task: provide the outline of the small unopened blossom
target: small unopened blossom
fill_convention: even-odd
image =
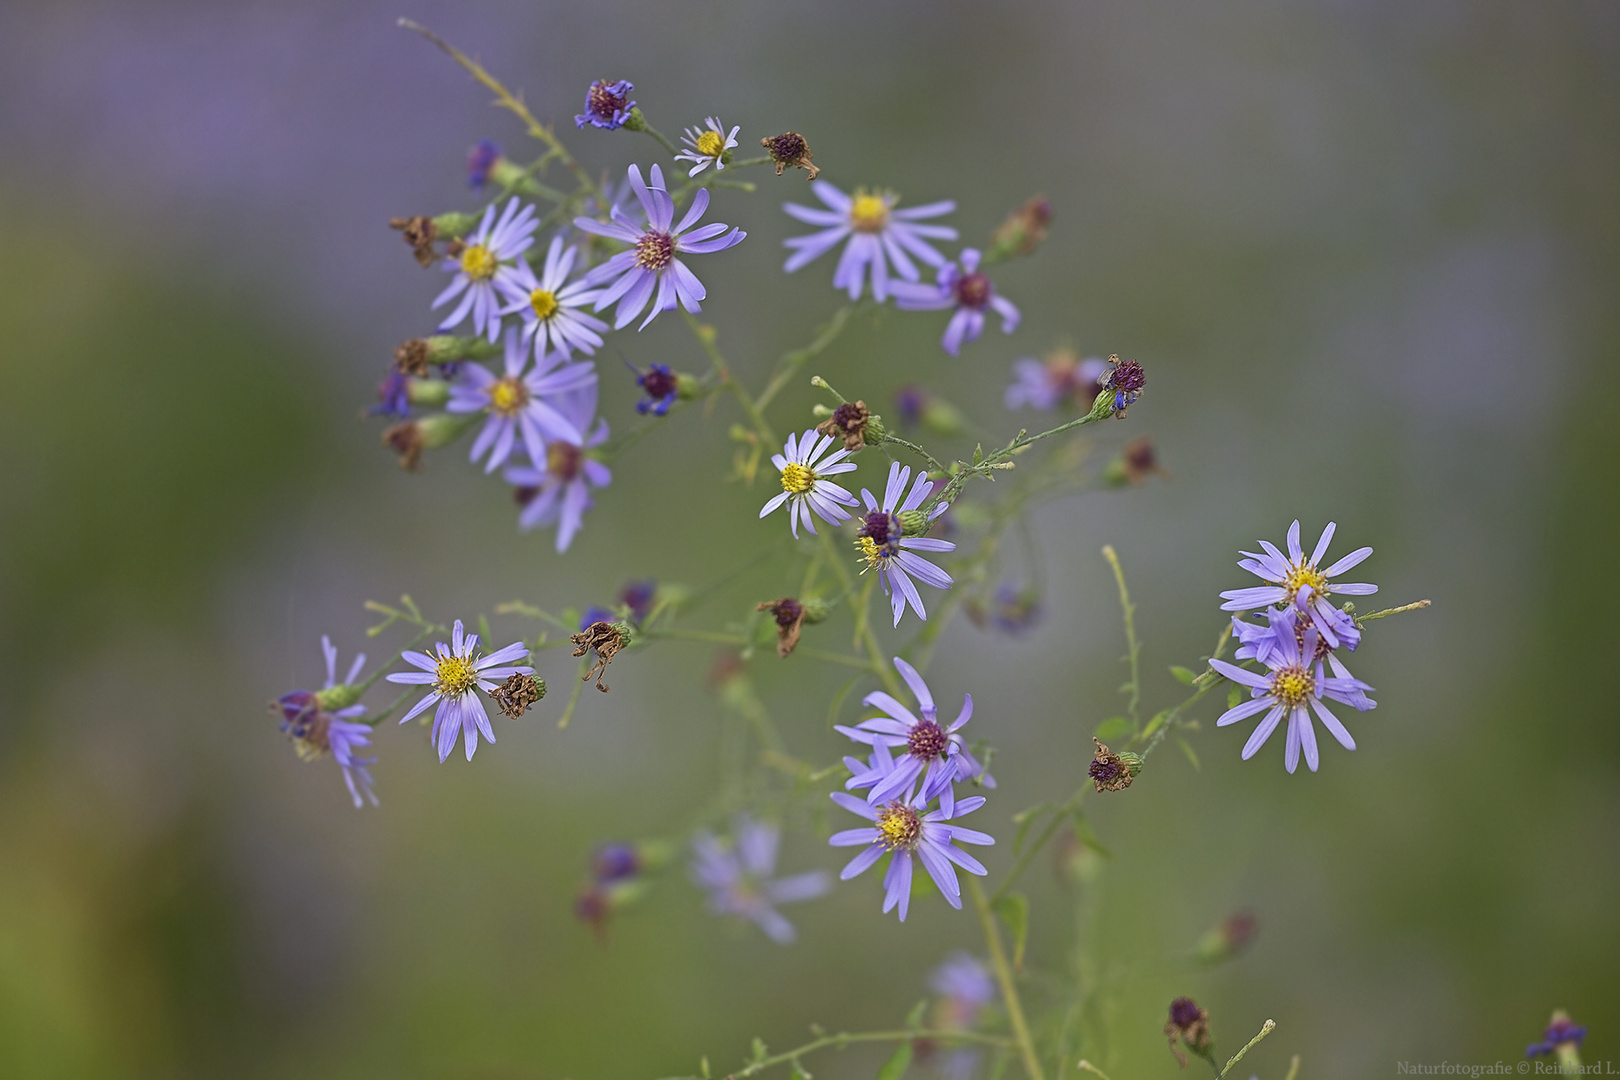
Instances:
[[[941,341],[943,349],[952,356],[958,355],[963,344],[977,339],[984,327],[987,308],[1000,315],[1002,332],[1011,334],[1019,325],[1020,313],[1011,302],[998,295],[988,276],[979,269],[981,256],[977,249],[967,248],[962,251],[958,262],[950,262],[940,267],[936,285],[897,281],[892,287],[897,306],[903,310],[933,310],[954,309]]]
[[[607,843],[598,846],[592,855],[590,867],[593,879],[598,883],[609,884],[633,877],[641,872],[643,861],[641,854],[635,845],[626,843]]]
[[[917,282],[921,276],[914,259],[936,268],[944,265],[947,259],[927,241],[957,239],[956,229],[918,222],[955,211],[955,201],[945,201],[897,210],[898,196],[892,193],[872,193],[860,188],[852,197],[826,181],[814,181],[812,191],[828,210],[785,203],[784,210],[795,219],[824,228],[818,233],[786,239],[785,245],[794,251],[784,265],[785,272],[794,272],[848,238],[833,277],[834,288],[845,290],[852,301],[859,299],[869,275],[872,293],[881,304],[890,294],[891,271],[904,281]]]
[[[806,615],[806,607],[794,597],[783,597],[775,601],[762,602],[756,606],[756,611],[769,611],[777,628],[778,641],[777,648],[779,656],[785,657],[791,654],[797,645]]]
[[[401,467],[409,471],[414,471],[420,468],[424,451],[443,448],[465,433],[470,422],[476,419],[442,412],[419,420],[409,419],[385,429],[381,437],[382,443],[398,454]]]
[[[911,468],[892,461],[882,505],[863,487],[862,495],[867,511],[860,521],[856,545],[867,569],[877,569],[885,594],[890,597],[894,626],[898,626],[908,602],[919,618],[926,619],[927,614],[913,577],[936,589],[949,589],[954,582],[950,575],[915,552],[951,552],[957,547],[953,542],[913,534],[918,529],[926,531],[928,524],[945,512],[950,505],[941,501],[925,514],[919,509],[931,492],[934,485],[921,470],[908,494],[906,487],[911,475]],[[916,523],[916,529],[906,527],[908,518]]]
[[[782,453],[773,455],[772,463],[780,472],[782,492],[767,502],[758,516],[764,518],[785,503],[789,506],[790,529],[795,538],[801,520],[812,535],[816,533],[812,512],[830,524],[840,525],[852,515],[843,507],[857,505],[857,499],[846,489],[826,478],[855,470],[856,463],[844,460],[850,452],[844,448],[822,457],[833,441],[830,436],[818,435],[814,429],[808,429],[799,437],[789,433]]]
[[[399,723],[406,723],[437,703],[430,737],[442,763],[454,747],[459,735],[464,737],[466,759],[471,760],[477,748],[479,733],[492,745],[496,740],[479,692],[492,693],[499,682],[514,674],[532,675],[533,667],[511,663],[529,656],[529,649],[520,640],[485,656],[477,653],[478,634],[466,634],[461,620],[454,621],[450,644],[436,643],[434,655],[408,650],[401,654],[406,663],[420,670],[390,673],[386,678],[393,683],[431,686],[432,690],[405,714]]]
[[[780,834],[778,826],[753,820],[744,815],[734,822],[731,843],[725,843],[706,831],[698,835],[693,844],[692,880],[708,893],[708,907],[717,914],[745,918],[759,926],[777,944],[791,943],[796,936],[793,925],[776,910],[776,905],[813,899],[827,893],[831,878],[823,871],[813,871],[784,878],[774,878]]]
[[[906,919],[912,887],[914,859],[920,861],[946,901],[959,910],[962,905],[956,866],[982,877],[988,870],[955,844],[991,845],[996,841],[989,835],[953,823],[983,805],[986,800],[978,795],[927,809],[928,799],[920,793],[874,805],[842,792],[833,792],[830,797],[844,808],[870,821],[871,825],[835,833],[828,841],[833,846],[863,848],[841,871],[840,880],[848,880],[865,871],[886,854],[892,856],[884,878],[885,896],[883,912],[898,909],[900,921]]]
[[[1149,475],[1167,475],[1158,460],[1156,450],[1151,440],[1146,435],[1132,440],[1124,445],[1118,455],[1108,463],[1104,470],[1104,479],[1114,486],[1142,484]]]
[[[602,333],[608,330],[607,323],[579,309],[598,300],[599,293],[581,281],[567,282],[578,254],[577,247],[563,248],[563,239],[559,236],[552,239],[541,273],[538,278],[525,260],[519,260],[512,275],[501,287],[509,303],[501,314],[517,313],[523,325],[523,337],[532,347],[537,357],[554,350],[568,359],[574,349],[591,356],[603,343]]]
[[[488,182],[492,170],[502,155],[502,148],[492,140],[486,138],[481,140],[468,153],[467,167],[469,187],[476,191],[481,191]]]
[[[1133,753],[1114,753],[1093,736],[1095,747],[1094,759],[1088,768],[1088,775],[1093,780],[1095,789],[1098,793],[1119,791],[1129,787],[1142,767],[1141,757]]]
[[[761,144],[776,167],[776,175],[780,177],[786,168],[791,167],[807,170],[807,180],[815,180],[821,170],[812,163],[812,152],[805,138],[797,132],[789,131],[761,139]]]
[[[1544,1032],[1542,1041],[1528,1045],[1526,1052],[1527,1058],[1557,1054],[1562,1058],[1579,1049],[1588,1030],[1584,1025],[1577,1025],[1563,1009],[1554,1012],[1550,1022]]]
[[[613,130],[623,126],[629,119],[637,103],[629,97],[635,86],[627,80],[595,80],[588,88],[584,112],[575,116],[576,127],[582,129],[587,125],[606,130]]]
[[[369,768],[377,759],[359,756],[357,751],[369,746],[371,725],[355,721],[366,713],[366,706],[356,703],[361,691],[354,683],[365,664],[366,654],[358,654],[342,682],[336,679],[337,650],[325,634],[321,641],[326,668],[326,681],[318,692],[298,690],[282,695],[272,707],[283,714],[281,730],[290,736],[300,759],[314,760],[330,754],[340,767],[354,806],[360,808],[366,799],[377,806]]]
[[[1197,1056],[1208,1059],[1211,1054],[1213,1044],[1209,1029],[1208,1014],[1191,999],[1183,997],[1175,999],[1170,1005],[1168,1018],[1164,1030],[1171,1051],[1182,1067],[1186,1067],[1186,1058],[1177,1048],[1178,1040],[1191,1052]]]
[[[1095,356],[1081,359],[1071,350],[1059,347],[1041,360],[1025,357],[1013,362],[1014,379],[1005,392],[1004,399],[1007,409],[1027,407],[1042,410],[1052,410],[1067,402],[1089,412],[1102,389],[1101,380],[1109,370],[1108,362]]]
[[[597,376],[593,364],[565,362],[563,353],[545,353],[530,367],[531,354],[515,328],[508,328],[505,338],[504,375],[497,377],[480,364],[467,363],[451,388],[447,411],[460,414],[487,413],[487,421],[470,448],[470,460],[477,462],[487,454],[486,473],[505,464],[519,440],[533,461],[546,460],[548,444],[557,441],[579,443],[584,439],[581,430],[554,404],[567,394],[596,386]]]
[[[664,416],[679,396],[680,379],[667,364],[652,363],[645,372],[636,369],[636,381],[645,396],[636,403],[637,412],[644,415]]]
[[[678,256],[718,252],[736,245],[746,237],[745,231],[718,222],[694,228],[708,208],[710,197],[707,187],[698,189],[685,216],[672,227],[675,204],[665,187],[662,170],[657,164],[650,168],[650,184],[643,181],[639,167],[633,164],[628,169],[630,185],[646,215],[646,226],[640,226],[616,205],[611,212],[612,221],[606,223],[585,217],[575,218],[576,228],[630,245],[587,273],[584,283],[593,287],[603,286],[595,305],[597,312],[617,304],[615,329],[629,325],[652,300],[651,310],[640,326],[644,329],[660,312],[674,309],[678,304],[691,313],[699,313],[706,288]]]
[[[690,161],[695,163],[688,176],[693,177],[713,164],[717,172],[723,170],[730,157],[729,151],[738,145],[736,136],[741,127],[733,126],[728,134],[720,120],[715,117],[705,118],[706,128],[686,128],[681,140],[690,148],[676,155],[676,160]]]
[[[1226,726],[1265,712],[1244,747],[1242,757],[1247,761],[1261,748],[1285,716],[1289,719],[1285,759],[1287,772],[1294,773],[1302,752],[1311,771],[1318,770],[1319,757],[1311,716],[1312,711],[1347,751],[1357,748],[1349,732],[1323,702],[1324,698],[1362,710],[1376,706],[1366,695],[1373,687],[1352,678],[1326,675],[1322,661],[1317,656],[1319,637],[1314,625],[1295,636],[1296,611],[1291,607],[1282,609],[1276,617],[1275,645],[1263,661],[1270,670],[1265,676],[1216,658],[1208,662],[1220,675],[1251,689],[1252,699],[1224,712],[1217,720],[1217,726]]]
[[[864,720],[852,727],[839,725],[834,729],[855,741],[886,750],[873,765],[873,772],[852,778],[845,786],[852,789],[869,785],[868,802],[884,802],[915,787],[925,801],[940,797],[947,811],[953,800],[952,783],[974,773],[978,765],[966,753],[960,730],[973,716],[972,696],[966,694],[959,715],[948,728],[939,723],[936,706],[927,683],[911,665],[897,656],[892,663],[917,700],[920,716],[886,691],[874,691],[865,696],[862,703],[879,710],[883,715]],[[891,769],[881,759],[896,751],[900,752]]]
[[[1204,935],[1193,949],[1195,957],[1205,963],[1217,963],[1238,955],[1249,947],[1257,933],[1258,921],[1252,913],[1243,911],[1228,916]]]
[[[520,286],[516,262],[531,245],[538,222],[534,205],[521,206],[514,196],[497,220],[494,204],[487,208],[477,229],[467,238],[458,255],[445,260],[442,268],[455,274],[452,282],[434,301],[432,306],[437,309],[459,296],[461,300],[439,326],[441,330],[452,330],[470,316],[474,334],[485,336],[491,342],[498,340],[504,297]]]
[[[556,551],[565,553],[583,522],[583,516],[592,504],[590,487],[605,487],[612,481],[609,466],[589,455],[589,451],[601,445],[610,435],[607,422],[596,417],[597,387],[594,383],[552,398],[552,405],[584,436],[582,440],[549,439],[541,456],[534,458],[532,465],[509,467],[503,475],[517,490],[514,495],[522,506],[518,525],[523,531],[556,524]]]
[[[1038,195],[1028,200],[1008,216],[992,235],[991,252],[995,258],[1030,255],[1045,239],[1052,214],[1050,202],[1045,196]]]
[[[1307,615],[1329,648],[1356,649],[1361,635],[1350,615],[1332,605],[1329,597],[1335,594],[1357,596],[1376,594],[1378,586],[1364,583],[1336,583],[1332,579],[1362,563],[1374,550],[1370,547],[1361,547],[1323,569],[1318,569],[1336,530],[1336,523],[1327,524],[1308,560],[1300,543],[1300,523],[1295,519],[1287,534],[1287,556],[1268,541],[1259,541],[1263,553],[1241,552],[1245,557],[1238,565],[1269,583],[1265,585],[1221,592],[1223,611],[1240,611],[1292,603]]]
[[[1141,365],[1135,360],[1120,361],[1118,355],[1109,355],[1108,360],[1109,368],[1098,381],[1103,393],[1111,393],[1111,397],[1105,400],[1099,395],[1098,401],[1093,404],[1093,413],[1100,410],[1117,418],[1124,418],[1129,407],[1139,399],[1145,384],[1145,373]]]

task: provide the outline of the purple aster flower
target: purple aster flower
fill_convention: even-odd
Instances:
[[[741,127],[733,126],[727,135],[719,118],[709,117],[705,119],[706,128],[686,128],[681,141],[691,148],[675,156],[677,160],[691,161],[695,163],[689,174],[689,178],[703,171],[712,163],[718,172],[724,169],[728,156],[728,151],[738,145],[736,136]]]
[[[707,832],[700,833],[693,842],[692,881],[708,892],[708,907],[717,914],[744,917],[756,923],[772,940],[784,945],[794,941],[795,929],[776,909],[774,905],[812,899],[825,893],[831,885],[827,874],[820,870],[773,880],[780,830],[773,824],[756,822],[744,815],[735,820],[732,843],[725,844]]]
[[[466,634],[461,620],[454,621],[450,646],[442,642],[435,645],[435,656],[411,650],[401,653],[403,661],[421,670],[390,673],[387,681],[400,684],[426,685],[433,688],[401,718],[402,725],[438,702],[430,737],[442,763],[453,748],[459,734],[464,732],[466,757],[470,762],[477,748],[479,732],[492,744],[496,741],[478,690],[494,691],[500,681],[514,674],[533,674],[532,666],[515,666],[510,662],[529,656],[529,649],[520,640],[485,656],[477,654],[478,634]]]
[[[537,357],[550,350],[559,351],[566,359],[574,348],[590,356],[604,343],[600,334],[608,329],[606,322],[577,309],[596,301],[598,294],[581,281],[568,284],[567,279],[579,252],[573,246],[564,250],[562,236],[552,238],[541,275],[537,278],[525,259],[519,260],[512,275],[501,287],[510,303],[500,314],[518,313],[524,325],[523,334],[526,341],[531,340]]]
[[[936,286],[907,282],[896,282],[892,287],[898,308],[905,310],[928,310],[955,309],[942,338],[942,346],[949,355],[958,356],[962,343],[977,340],[984,326],[986,307],[1001,315],[1003,333],[1012,333],[1020,322],[1020,313],[1012,303],[997,294],[988,276],[979,270],[980,252],[968,247],[962,251],[957,262],[947,263],[940,268]]]
[[[1145,384],[1145,373],[1139,362],[1134,360],[1120,361],[1117,355],[1110,355],[1107,360],[1108,368],[1097,381],[1102,391],[1113,391],[1111,411],[1115,418],[1123,418],[1129,406],[1135,403],[1140,397]]]
[[[938,796],[948,814],[953,799],[952,782],[964,778],[963,741],[958,731],[972,718],[972,697],[965,694],[962,708],[955,722],[948,729],[940,724],[929,687],[917,671],[903,659],[895,657],[892,663],[917,699],[921,718],[886,691],[872,691],[862,701],[885,715],[864,720],[853,727],[839,725],[835,729],[853,740],[874,746],[873,772],[853,777],[845,786],[851,789],[871,785],[868,802],[884,802],[920,783],[920,795],[925,802]],[[893,749],[905,748],[901,757],[889,769],[885,759]]]
[[[359,757],[355,751],[369,746],[370,725],[353,721],[366,713],[366,707],[355,702],[361,691],[354,683],[365,663],[365,654],[358,654],[342,683],[337,682],[335,673],[337,650],[323,634],[322,646],[328,676],[320,692],[298,690],[282,695],[276,703],[283,715],[281,730],[288,734],[301,760],[314,760],[330,753],[341,769],[355,808],[363,807],[365,799],[378,806],[369,769],[376,757]]]
[[[1290,636],[1301,651],[1304,647],[1304,631],[1312,623],[1285,616],[1293,608],[1270,608],[1265,611],[1268,621],[1266,626],[1250,623],[1233,616],[1233,631],[1240,644],[1234,655],[1235,660],[1254,659],[1265,665],[1282,651],[1279,636]],[[1312,661],[1326,663],[1334,676],[1345,680],[1356,681],[1342,661],[1319,634]],[[1349,694],[1350,704],[1363,712],[1376,706],[1359,688]]]
[[[997,988],[988,968],[973,955],[959,951],[952,954],[930,976],[929,989],[939,997],[935,1007],[935,1026],[943,1030],[967,1030],[978,1025],[987,1007],[997,997]],[[942,1080],[970,1080],[977,1073],[980,1053],[974,1049],[959,1047],[945,1053],[935,1068]]]
[[[657,416],[664,416],[678,397],[679,380],[668,365],[654,363],[644,372],[632,367],[637,375],[636,382],[646,396],[636,404],[637,412],[643,415],[650,413]]]
[[[929,524],[949,508],[943,501],[925,514],[919,509],[934,487],[922,470],[907,495],[906,488],[912,469],[892,461],[882,506],[878,504],[868,489],[861,489],[867,512],[861,520],[856,543],[868,570],[877,567],[885,594],[890,596],[894,623],[897,627],[908,602],[920,618],[926,619],[926,612],[912,576],[937,589],[949,589],[954,582],[950,575],[914,552],[954,552],[955,543],[914,534],[927,531]]]
[[[831,525],[840,525],[852,515],[842,507],[858,505],[855,496],[826,477],[856,470],[856,463],[844,460],[851,451],[840,449],[822,460],[821,456],[834,441],[830,435],[819,435],[813,427],[798,438],[789,433],[782,453],[773,455],[772,462],[780,471],[783,491],[766,503],[758,516],[762,519],[786,502],[789,506],[790,529],[796,538],[798,525],[801,519],[812,535],[816,533],[811,510]]]
[[[858,187],[853,198],[828,182],[816,180],[810,186],[827,210],[787,203],[783,209],[791,216],[812,225],[825,226],[821,232],[787,239],[784,244],[795,251],[784,264],[785,272],[794,272],[849,237],[834,274],[833,287],[845,290],[852,301],[859,299],[870,267],[871,290],[880,303],[887,300],[890,288],[890,261],[896,275],[914,283],[921,278],[913,257],[935,268],[945,264],[946,258],[928,243],[928,239],[955,240],[958,232],[947,226],[918,224],[919,220],[954,212],[955,202],[943,201],[898,211],[898,196],[892,193],[870,193]]]
[[[640,873],[642,860],[636,846],[625,843],[607,843],[599,846],[593,854],[591,862],[592,877],[597,883],[605,885],[629,879]]]
[[[595,383],[560,396],[554,402],[560,412],[580,431],[586,433],[583,440],[549,440],[543,455],[535,458],[533,466],[518,466],[507,469],[504,477],[518,489],[517,496],[524,509],[520,512],[519,527],[526,530],[557,523],[556,550],[564,553],[582,524],[583,515],[592,504],[588,487],[606,487],[611,481],[610,468],[586,453],[606,440],[610,431],[605,420],[595,418],[597,389]]]
[[[1109,365],[1102,358],[1090,357],[1080,361],[1071,351],[1060,349],[1049,355],[1044,361],[1031,358],[1021,358],[1013,363],[1014,380],[1005,391],[1005,404],[1008,409],[1027,407],[1043,410],[1053,410],[1067,400],[1088,412],[1102,389],[1101,380],[1109,370]]]
[[[513,197],[497,221],[493,204],[487,208],[479,226],[467,239],[459,255],[445,260],[443,269],[456,273],[453,282],[432,302],[435,309],[460,296],[462,300],[439,326],[440,330],[452,330],[471,314],[474,335],[485,335],[491,343],[499,338],[502,296],[515,288],[516,273],[514,261],[533,244],[533,234],[538,226],[535,209],[531,204],[519,210],[519,200]]]
[[[1565,1047],[1578,1048],[1581,1044],[1588,1029],[1584,1026],[1575,1024],[1569,1016],[1560,1010],[1555,1013],[1549,1026],[1545,1029],[1542,1042],[1532,1044],[1527,1047],[1526,1058],[1532,1058],[1545,1055],[1551,1055]]]
[[[502,155],[502,147],[486,137],[480,140],[469,152],[467,162],[468,184],[475,191],[481,191],[488,181],[491,170]]]
[[[885,877],[885,913],[898,906],[900,921],[904,921],[908,910],[913,874],[912,858],[915,854],[950,906],[961,909],[960,887],[953,864],[975,875],[986,875],[986,868],[970,855],[954,846],[956,842],[980,845],[994,844],[992,836],[949,823],[979,808],[987,801],[981,795],[963,799],[947,807],[944,801],[933,811],[926,810],[928,800],[920,793],[907,799],[896,799],[883,805],[872,805],[844,792],[833,792],[830,797],[841,806],[871,821],[872,825],[835,833],[828,841],[833,846],[865,848],[842,869],[840,880],[849,880],[866,870],[885,854],[892,855]]]
[[[1258,541],[1264,553],[1241,552],[1246,557],[1237,564],[1270,584],[1221,592],[1223,611],[1243,611],[1292,602],[1307,614],[1330,649],[1344,647],[1354,652],[1361,635],[1350,615],[1334,607],[1328,598],[1332,594],[1360,596],[1377,593],[1377,585],[1357,583],[1337,584],[1330,580],[1363,562],[1374,550],[1369,546],[1358,549],[1322,570],[1317,570],[1337,527],[1332,521],[1326,527],[1308,561],[1300,544],[1300,525],[1296,519],[1287,533],[1288,557],[1267,541]]]
[[[584,113],[575,116],[576,128],[583,129],[587,124],[605,130],[613,130],[625,125],[637,103],[628,97],[635,87],[627,79],[610,82],[606,80],[596,80],[588,88]]]
[[[617,621],[617,617],[614,612],[609,609],[595,605],[586,608],[579,620],[579,630],[583,632],[590,626],[597,622],[606,622],[611,623]]]
[[[1320,638],[1313,625],[1296,634],[1298,615],[1292,607],[1281,609],[1272,625],[1276,632],[1264,663],[1271,670],[1263,676],[1219,659],[1210,659],[1211,667],[1230,680],[1251,688],[1252,699],[1224,712],[1216,724],[1223,727],[1263,712],[1267,715],[1253,731],[1241,754],[1247,761],[1261,748],[1286,714],[1289,720],[1285,759],[1287,772],[1294,773],[1302,750],[1311,772],[1318,769],[1319,759],[1311,716],[1312,710],[1341,745],[1353,752],[1356,743],[1344,726],[1323,703],[1323,697],[1364,711],[1377,705],[1365,695],[1373,687],[1354,678],[1326,675],[1317,651]]]
[[[371,414],[404,418],[410,415],[409,384],[408,377],[405,373],[396,369],[391,371],[379,385],[377,391],[378,402],[369,409]]]
[[[551,402],[561,395],[597,384],[597,374],[590,363],[565,363],[561,353],[543,354],[528,372],[530,355],[514,328],[508,328],[505,339],[505,374],[498,378],[480,364],[467,364],[451,388],[447,411],[454,413],[488,412],[488,419],[471,447],[470,460],[477,462],[488,452],[487,473],[506,463],[519,436],[533,461],[545,459],[547,443],[556,440],[580,442],[582,432]]]
[[[649,580],[633,581],[626,584],[620,594],[620,602],[629,611],[632,622],[638,625],[646,620],[652,609],[657,593],[656,581]]]
[[[747,233],[718,222],[703,226],[683,236],[704,215],[710,200],[708,189],[698,189],[684,218],[672,229],[675,204],[665,188],[660,166],[650,167],[651,185],[643,182],[639,168],[633,164],[627,170],[631,187],[646,214],[646,226],[640,226],[615,205],[608,224],[584,217],[575,218],[576,228],[631,245],[629,250],[618,253],[590,271],[584,280],[588,286],[605,286],[595,303],[597,312],[617,303],[616,330],[633,321],[652,299],[652,309],[641,325],[643,329],[660,312],[674,309],[678,301],[688,312],[698,313],[707,290],[680,258],[681,254],[702,254],[720,251],[740,243]]]

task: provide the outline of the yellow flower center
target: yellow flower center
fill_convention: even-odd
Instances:
[[[882,559],[882,554],[878,544],[870,536],[860,536],[855,543],[868,569],[878,566]]]
[[[699,154],[710,157],[717,157],[724,151],[724,140],[720,134],[712,130],[706,130],[696,139],[696,148]]]
[[[893,851],[898,848],[914,846],[920,832],[920,819],[913,809],[897,799],[879,811],[877,826],[880,841],[886,850]]]
[[[440,655],[437,660],[435,689],[447,696],[459,695],[471,689],[476,683],[477,676],[471,658],[451,655]]]
[[[462,271],[474,282],[486,280],[494,276],[498,263],[495,254],[482,244],[476,244],[467,247],[461,255],[460,264]]]
[[[816,474],[809,468],[799,463],[790,463],[781,470],[781,482],[785,491],[794,494],[804,494],[812,488],[816,479]]]
[[[1313,594],[1321,594],[1326,590],[1327,578],[1316,569],[1313,564],[1302,564],[1292,565],[1281,584],[1289,593],[1291,597],[1296,596],[1301,586],[1309,586]]]
[[[866,232],[881,232],[887,225],[890,207],[888,201],[878,195],[857,191],[850,208],[849,213],[851,224],[856,230]]]
[[[1314,687],[1314,679],[1310,672],[1301,667],[1287,667],[1277,671],[1272,679],[1271,689],[1276,698],[1290,708],[1303,704],[1312,694]]]
[[[559,307],[553,292],[538,288],[531,292],[529,299],[536,316],[541,320],[549,319]]]
[[[490,390],[491,411],[504,416],[515,414],[526,404],[529,397],[527,387],[517,377],[507,376],[498,380]]]

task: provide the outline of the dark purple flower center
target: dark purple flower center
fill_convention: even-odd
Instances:
[[[957,303],[961,306],[975,309],[984,307],[990,300],[992,293],[992,287],[989,278],[983,273],[975,272],[960,276],[955,284],[955,292]]]
[[[787,132],[769,139],[768,152],[773,159],[788,162],[795,161],[803,156],[807,149],[807,143],[799,133]]]
[[[902,533],[902,525],[894,516],[882,509],[866,514],[858,534],[870,538],[876,546],[881,548],[898,541]]]
[[[836,427],[845,431],[855,430],[862,426],[869,415],[866,409],[853,403],[846,402],[838,406],[834,411],[832,419]]]
[[[651,271],[657,271],[667,267],[674,259],[675,241],[669,234],[649,229],[638,241],[635,248],[635,264],[640,268]]]
[[[604,845],[597,849],[592,859],[592,873],[598,883],[606,884],[635,876],[639,872],[640,862],[636,849],[628,844],[617,843]]]
[[[1185,1029],[1196,1023],[1200,1018],[1202,1011],[1191,998],[1176,998],[1171,1004],[1169,1012],[1169,1017],[1172,1024],[1179,1028]]]
[[[1088,770],[1089,776],[1095,781],[1106,783],[1113,781],[1126,771],[1118,761],[1106,758],[1093,760]]]
[[[618,112],[626,108],[627,94],[614,92],[614,88],[624,83],[609,83],[603,79],[592,83],[588,93],[587,108],[594,115],[604,120],[612,120]]]
[[[912,728],[907,741],[908,752],[914,757],[931,760],[943,754],[949,743],[948,735],[938,723],[932,720],[924,719]]]
[[[546,468],[550,474],[564,481],[571,481],[578,475],[583,455],[579,447],[569,443],[557,441],[550,444],[547,448]]]
[[[1151,442],[1145,439],[1140,439],[1126,445],[1124,452],[1126,463],[1131,469],[1141,472],[1148,472],[1157,468],[1157,462],[1155,448]]]
[[[901,388],[895,395],[895,403],[902,419],[908,425],[915,425],[920,419],[923,410],[927,403],[926,391],[914,386]]]
[[[651,399],[660,400],[676,393],[677,389],[677,379],[668,366],[654,363],[647,372],[638,376],[637,383]]]
[[[1108,386],[1118,391],[1131,392],[1140,391],[1145,385],[1145,374],[1140,364],[1134,360],[1128,360],[1120,363],[1105,376]]]
[[[803,616],[803,607],[795,598],[782,598],[770,609],[778,626],[783,627],[791,626]]]
[[[521,486],[513,488],[513,499],[519,506],[526,506],[539,495],[541,489],[537,486]]]

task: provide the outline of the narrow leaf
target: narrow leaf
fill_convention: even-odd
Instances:
[[[1128,718],[1116,717],[1105,721],[1099,725],[1094,734],[1097,739],[1106,742],[1128,735],[1132,732],[1133,726]]]
[[[1173,677],[1179,682],[1186,685],[1191,685],[1196,677],[1192,671],[1184,667],[1173,665],[1169,670]]]
[[[1235,684],[1230,689],[1228,695],[1228,709],[1234,708],[1241,702],[1242,696],[1241,688]]]
[[[1164,710],[1152,717],[1143,730],[1142,735],[1143,740],[1149,737],[1161,726],[1165,723],[1170,714],[1169,710]]]
[[[887,1060],[878,1073],[877,1080],[900,1080],[904,1075],[911,1061],[913,1052],[911,1042],[907,1040],[899,1045],[892,1056]]]
[[[1177,736],[1176,741],[1196,771],[1197,770],[1202,771],[1198,757],[1189,742],[1184,738]]]

